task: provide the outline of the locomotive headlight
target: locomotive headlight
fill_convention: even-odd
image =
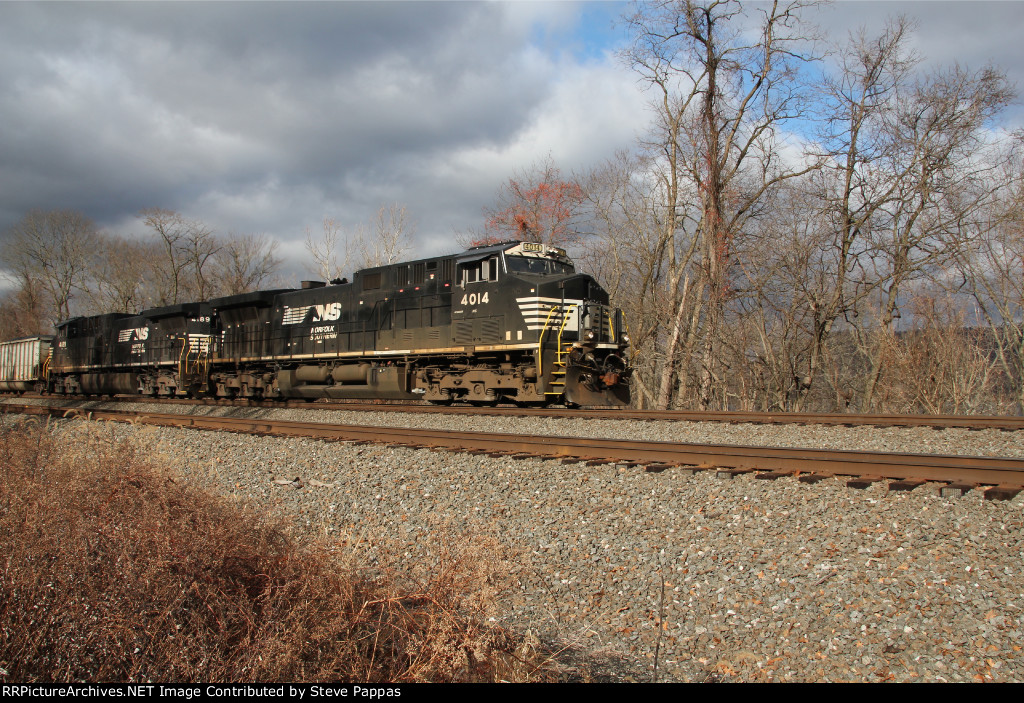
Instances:
[[[595,334],[593,330],[588,330],[585,335],[587,340],[590,341],[594,339],[595,338]]]
[[[623,334],[621,338],[623,343],[628,344],[630,341],[629,335],[627,334]]]

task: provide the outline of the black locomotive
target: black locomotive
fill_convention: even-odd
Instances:
[[[68,320],[58,326],[46,386],[56,394],[137,394],[153,396],[202,396],[262,399],[342,398],[423,399],[437,403],[464,401],[481,404],[509,401],[524,404],[626,405],[629,401],[628,338],[620,311],[609,307],[608,295],[590,276],[576,273],[564,250],[536,243],[509,242],[472,248],[462,253],[360,270],[351,281],[303,282],[303,289],[269,290],[150,310],[135,316],[112,314]]]

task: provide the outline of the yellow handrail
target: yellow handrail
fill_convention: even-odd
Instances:
[[[537,376],[539,380],[543,373],[542,369],[543,361],[543,341],[544,335],[548,328],[549,327],[551,318],[560,307],[561,306],[552,306],[545,321],[544,327],[543,327],[539,336],[537,357],[538,361],[538,372]]]
[[[539,381],[543,376],[543,344],[544,336],[551,326],[552,317],[558,312],[562,317],[556,344],[556,364],[563,364],[563,348],[562,337],[568,321],[568,319],[574,308],[579,307],[573,303],[563,310],[561,305],[552,306],[545,321],[544,325],[539,336],[538,344],[537,361],[538,368],[537,377]],[[552,394],[557,394],[546,390],[545,393]]]
[[[208,345],[204,355],[202,341],[197,339],[196,342],[196,356],[191,368],[192,373],[199,371],[205,373],[209,368],[211,348]],[[179,380],[184,383],[186,375],[190,370],[188,364],[188,356],[191,349],[192,340],[186,335],[183,341],[181,353],[179,356]]]
[[[556,350],[556,363],[561,363],[561,359],[563,354],[562,336],[569,317],[573,309],[579,306],[575,304],[571,304],[564,312],[561,326],[559,332]]]
[[[183,342],[181,352],[179,355],[179,380],[183,383],[185,377],[187,358],[187,353],[189,342],[187,334],[182,339]]]

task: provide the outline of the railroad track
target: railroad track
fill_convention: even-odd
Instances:
[[[115,402],[136,403],[165,403],[250,407],[319,409],[364,412],[428,413],[530,417],[544,417],[623,420],[777,424],[804,424],[850,426],[913,427],[984,429],[1015,431],[1024,430],[1024,417],[1016,416],[906,415],[878,414],[806,413],[787,412],[779,413],[727,411],[645,410],[597,408],[539,408],[472,406],[459,405],[439,406],[422,403],[308,402],[299,400],[281,401],[267,401],[216,399],[188,399],[184,398],[162,399],[125,395],[112,398]],[[53,397],[25,394],[26,398],[49,399]]]
[[[559,459],[567,463],[586,462],[592,464],[616,463],[649,471],[675,470],[681,473],[712,469],[722,479],[753,472],[757,478],[774,479],[789,475],[810,483],[832,477],[845,477],[849,486],[864,487],[878,481],[890,481],[889,490],[908,490],[928,482],[942,482],[942,495],[960,495],[974,488],[985,487],[985,498],[1011,498],[1024,488],[1024,458],[986,457],[695,444],[669,442],[624,440],[385,427],[260,419],[182,415],[118,410],[89,410],[59,405],[28,405],[11,403],[2,405],[3,413],[10,413],[145,423],[154,425],[266,435],[308,437],[322,440],[379,443],[409,447],[484,453],[495,456]]]

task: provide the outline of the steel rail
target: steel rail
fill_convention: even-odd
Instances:
[[[5,404],[3,412],[139,422],[164,426],[305,437],[330,440],[376,442],[458,450],[473,450],[502,454],[631,462],[635,464],[690,467],[703,469],[720,468],[752,471],[873,477],[1008,486],[1024,486],[1024,459],[1003,457],[985,457],[790,448],[773,448],[730,445],[706,445],[657,441],[616,440],[557,436],[529,436],[514,434],[385,427],[260,419],[218,417],[124,411],[75,409],[64,406],[49,406]]]
[[[301,400],[269,401],[216,399],[154,398],[138,396],[115,396],[110,402],[145,403],[170,403],[279,408],[283,407],[358,412],[384,412],[460,414],[475,415],[654,421],[740,423],[763,424],[807,424],[853,426],[956,428],[1014,431],[1024,430],[1024,416],[1011,416],[909,415],[842,413],[755,412],[737,411],[640,410],[621,408],[534,408],[479,406],[447,406],[401,403],[376,403],[333,401],[313,403]],[[67,398],[79,402],[99,402],[95,399]],[[45,399],[53,396],[27,395],[23,396]]]

